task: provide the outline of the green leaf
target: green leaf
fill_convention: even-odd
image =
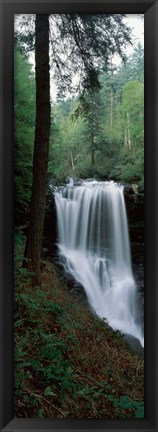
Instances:
[[[37,417],[42,418],[44,417],[43,412],[43,410],[41,408],[37,413]]]
[[[27,405],[28,404],[30,403],[30,396],[26,395],[24,395],[23,398]]]
[[[44,396],[56,396],[56,395],[52,390],[50,386],[48,386],[44,391]]]
[[[20,362],[17,366],[19,370],[20,369],[31,366],[31,362],[23,362],[21,364]]]
[[[144,410],[139,411],[141,410],[137,411],[135,411],[135,417],[138,418],[144,418]]]

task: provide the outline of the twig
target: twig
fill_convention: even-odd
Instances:
[[[80,371],[78,369],[77,372],[78,372],[86,379],[87,378],[95,383],[101,387],[104,388],[104,385],[100,383],[93,378],[92,378],[88,375],[86,375]]]
[[[61,414],[64,416],[62,417],[65,417],[64,413],[58,408],[53,404],[51,404],[53,403],[47,400],[47,399],[42,396],[38,394],[33,393],[28,389],[26,389],[27,391],[28,392],[33,396],[43,400],[48,404],[51,406]]]

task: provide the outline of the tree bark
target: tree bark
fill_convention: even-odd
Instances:
[[[95,163],[95,152],[94,137],[94,102],[93,93],[92,95],[92,116],[91,131],[91,163],[94,167]]]
[[[49,15],[36,14],[35,42],[35,52],[36,74],[36,115],[35,138],[34,146],[33,169],[33,176],[32,193],[30,209],[30,214],[28,232],[25,252],[26,264],[29,270],[36,274],[33,277],[33,285],[36,285],[40,283],[40,262],[42,239],[44,223],[45,205],[47,182],[48,161],[50,126],[50,86],[49,63]]]
[[[70,152],[71,164],[73,171],[75,170],[74,162],[73,157],[72,151]]]
[[[111,75],[110,92],[110,158],[112,154],[112,144],[113,128],[113,124],[114,108],[114,98],[113,81],[113,72],[112,57],[111,60]]]
[[[91,163],[94,167],[95,163],[95,151],[93,148],[91,151]]]
[[[127,138],[128,143],[128,147],[130,151],[131,149],[131,145],[130,130],[130,116],[128,111],[127,113],[127,132],[128,140]]]

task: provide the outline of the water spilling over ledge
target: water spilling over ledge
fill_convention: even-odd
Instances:
[[[114,329],[138,338],[143,347],[144,341],[142,327],[139,317],[139,311],[137,297],[137,287],[132,272],[131,257],[127,218],[123,190],[123,186],[112,182],[84,181],[75,187],[72,178],[69,183],[66,187],[57,188],[55,194],[55,199],[57,212],[59,241],[59,250],[60,256],[66,270],[84,287],[89,303],[98,316],[102,318],[106,318],[110,326]]]

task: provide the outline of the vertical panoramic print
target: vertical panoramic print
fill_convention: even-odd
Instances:
[[[117,14],[84,14],[59,14],[15,15],[14,20],[14,206],[15,213],[14,270],[14,341],[15,345],[14,368],[14,412],[16,417],[31,418],[119,419],[144,418],[144,172],[144,15]]]

